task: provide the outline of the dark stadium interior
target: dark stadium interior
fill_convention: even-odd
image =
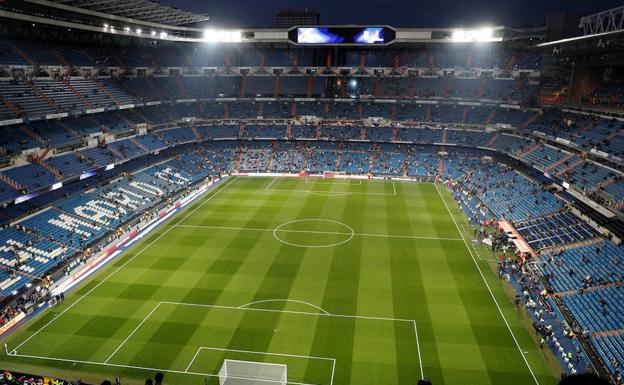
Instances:
[[[488,282],[474,262],[519,351],[513,328],[530,335],[527,345],[541,353],[537,360],[552,373],[535,376],[525,356],[520,355],[535,383],[594,383],[624,383],[624,137],[624,7],[618,1],[524,1],[442,2],[400,1],[395,4],[318,1],[306,10],[288,0],[267,6],[244,0],[234,7],[231,2],[124,0],[0,0],[0,335],[3,339],[0,382],[13,385],[75,380],[93,365],[105,365],[110,382],[137,368],[127,364],[70,360],[47,351],[49,362],[37,362],[19,348],[73,306],[62,303],[100,282],[97,277],[70,291],[111,259],[114,267],[126,256],[124,242],[144,238],[158,225],[203,194],[213,196],[238,179],[273,178],[266,190],[280,177],[297,177],[322,191],[316,180],[384,181],[397,195],[395,181],[426,183],[449,192],[467,223],[458,226],[443,196],[439,195],[470,253],[487,250],[493,258],[483,263],[494,278]],[[518,323],[510,327],[487,283],[494,281]],[[443,368],[427,377],[435,385],[456,383]],[[155,384],[189,371],[192,360],[184,372],[161,366]],[[492,384],[498,372],[486,362]]]

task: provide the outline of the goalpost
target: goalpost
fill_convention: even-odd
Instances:
[[[223,364],[219,372],[219,385],[287,385],[287,366],[283,364],[278,364],[239,360],[225,359]]]

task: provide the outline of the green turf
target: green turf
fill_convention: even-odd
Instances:
[[[221,186],[165,225],[67,297],[65,303],[46,312],[3,341],[18,355],[2,355],[1,367],[76,377],[94,381],[117,376],[138,382],[159,370],[168,370],[166,381],[170,384],[218,384],[218,378],[207,376],[217,373],[224,358],[287,364],[290,382],[328,385],[333,377],[333,384],[373,385],[414,384],[422,372],[436,384],[521,385],[536,384],[523,357],[525,356],[540,385],[555,384],[555,378],[489,266],[477,258],[482,275],[471,257],[453,218],[465,225],[465,219],[444,187],[433,184],[299,179],[241,178],[226,180]],[[488,282],[519,345],[519,350],[484,281]]]

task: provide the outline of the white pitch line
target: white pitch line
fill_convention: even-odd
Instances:
[[[14,348],[14,351],[18,349],[34,337],[73,307],[110,278],[141,254],[152,245],[157,242],[172,229],[176,226],[171,226],[159,236],[147,245],[112,272],[96,285],[80,297],[61,312],[22,342],[18,346]],[[215,192],[203,202],[194,209],[185,215],[180,221],[181,222],[186,219],[214,197],[233,183],[237,179],[236,177],[219,190]]]
[[[520,345],[507,320],[482,271],[474,256],[473,252],[466,241],[460,228],[451,212],[449,207],[441,193],[436,182],[435,187],[458,231],[481,277],[503,320],[511,336],[531,375],[535,383],[539,385],[539,383]]]
[[[185,373],[187,373],[191,367],[196,358],[201,351],[202,349],[202,347],[200,347],[196,352],[195,354],[187,366],[185,370]]]
[[[220,374],[195,372],[187,372],[179,370],[147,367],[140,366],[98,362],[94,361],[78,360],[41,356],[20,354],[10,355],[13,357],[19,357],[33,359],[80,364],[111,367],[148,371],[153,372],[161,372],[196,376],[219,377]],[[298,382],[287,382],[287,384],[294,385],[320,385],[318,384],[310,384]],[[257,379],[252,379],[256,381],[274,384],[277,382],[271,380]],[[244,380],[251,380],[250,378],[233,376],[229,376],[230,378]]]
[[[322,179],[314,179],[306,178],[304,182],[304,184],[308,184],[329,185],[336,185],[357,186],[361,186],[362,184],[362,180],[358,179],[359,180],[350,180],[354,182],[358,182],[357,184],[348,182],[340,181],[342,182],[330,181],[329,183],[325,182],[324,183]]]
[[[272,191],[270,190],[269,190],[272,185],[276,182],[278,178],[274,178],[269,184],[269,185],[265,187],[265,191]]]
[[[299,300],[291,299],[267,299],[265,300],[261,300],[252,302],[242,305],[239,306],[239,308],[248,308],[253,305],[258,304],[272,302],[291,302],[308,305],[309,306],[314,308],[320,311],[325,314],[331,314],[324,309],[311,303]]]
[[[419,336],[416,322],[414,319],[413,322],[414,330],[416,338],[417,350],[419,362],[420,369],[421,379],[425,379],[423,365],[419,340]]]
[[[301,358],[322,360],[331,361],[335,361],[336,358],[315,356],[301,355],[282,353],[263,352],[246,350],[233,349],[206,347],[203,346],[198,349],[201,350],[211,350],[227,352],[247,353],[251,354],[266,355],[288,357]]]
[[[407,319],[384,317],[353,315],[316,313],[312,312],[269,309],[254,308],[246,307],[243,308],[235,306],[201,304],[170,301],[161,301],[160,304],[195,307],[220,309],[231,310],[264,312],[293,314],[300,315],[309,315],[325,317],[347,318],[352,319],[362,319],[401,322],[406,322],[413,323],[414,319]]]
[[[397,195],[396,188],[394,180],[392,183],[393,189],[394,194],[392,195],[396,196]]]
[[[267,228],[240,227],[224,226],[196,225],[189,225],[177,224],[173,227],[188,228],[200,228],[222,230],[250,231],[267,232],[301,233],[332,235],[351,235],[351,232],[334,232],[326,231],[304,230],[298,230],[280,229],[278,230]],[[353,233],[354,236],[371,237],[414,239],[429,240],[458,241],[462,241],[462,238],[442,237],[415,236],[411,235],[380,234],[369,233]]]
[[[160,303],[158,303],[144,318],[132,331],[123,341],[110,355],[105,361],[104,363],[108,363],[113,356],[119,351],[136,332],[147,320],[157,309],[160,305]]]
[[[336,195],[340,196],[347,195],[383,196],[395,196],[395,194],[386,193],[362,192],[349,192],[329,191],[327,192],[310,190],[290,189],[271,189],[265,191],[271,192],[306,193],[316,194],[323,195],[329,195],[327,196]]]

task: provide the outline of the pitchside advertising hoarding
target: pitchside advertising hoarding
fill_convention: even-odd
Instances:
[[[358,27],[320,26],[318,27],[298,27],[294,28],[289,31],[289,39],[294,43],[304,45],[385,45],[394,41],[397,33],[391,28],[386,26]]]

